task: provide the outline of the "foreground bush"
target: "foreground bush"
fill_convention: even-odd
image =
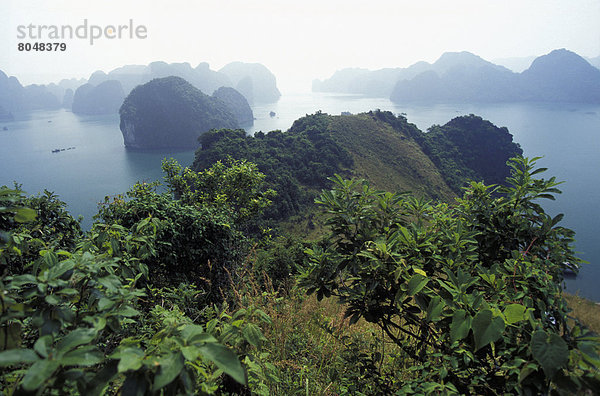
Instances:
[[[534,162],[522,158],[511,161],[512,174],[505,189],[473,183],[456,205],[435,204],[403,195],[374,191],[365,183],[334,178],[335,190],[323,192],[318,202],[327,208],[331,235],[315,246],[289,237],[255,244],[239,231],[267,206],[270,193],[262,190],[262,178],[253,165],[239,161],[198,174],[169,161],[165,165],[172,194],[160,194],[150,185],[136,185],[126,200],[119,196],[101,209],[101,222],[66,246],[49,231],[32,235],[39,222],[19,191],[0,188],[0,224],[5,230],[0,241],[0,262],[11,267],[19,259],[19,271],[6,271],[0,282],[0,389],[6,394],[284,394],[567,394],[599,389],[599,340],[570,317],[561,291],[562,269],[578,265],[571,248],[573,232],[558,225],[562,216],[547,216],[538,201],[558,193],[555,180],[536,180]],[[217,290],[205,287],[216,283],[227,297],[212,305]]]
[[[149,267],[151,283],[156,287],[175,287],[183,282],[194,284],[204,292],[206,302],[221,302],[228,293],[231,279],[236,277],[236,272],[247,253],[249,244],[246,237],[241,231],[270,204],[269,198],[274,192],[263,188],[263,174],[258,172],[255,165],[241,161],[231,161],[226,164],[218,162],[208,169],[198,173],[182,167],[172,159],[163,163],[169,192],[161,193],[157,191],[158,183],[137,183],[126,195],[105,200],[96,218],[106,224],[118,224],[132,231],[146,216],[157,220],[157,234],[153,246],[157,254],[144,260]]]
[[[66,209],[66,203],[59,200],[58,196],[46,190],[38,196],[27,197],[17,184],[13,190],[4,186],[0,187],[0,243],[6,242],[11,246],[4,251],[4,255],[0,259],[0,274],[13,274],[22,273],[29,262],[38,258],[41,250],[50,249],[73,249],[82,234],[80,222],[72,217]],[[7,214],[14,213],[13,217]]]
[[[200,389],[206,393],[214,393],[219,387],[218,379],[223,371],[240,383],[246,383],[245,374],[237,355],[199,325],[182,315],[176,306],[167,311],[158,306],[149,312],[140,312],[140,300],[148,297],[145,289],[139,286],[140,281],[149,275],[144,260],[155,254],[153,247],[158,220],[149,218],[138,224],[132,232],[118,225],[99,225],[71,252],[64,250],[42,250],[38,259],[28,265],[24,274],[3,277],[0,286],[0,388],[9,394],[102,394],[106,393],[137,394],[177,394],[194,392]],[[0,255],[21,250],[28,240],[14,232],[8,243],[0,246]],[[24,211],[19,206],[5,207],[0,214],[3,218],[15,217]],[[161,323],[153,331],[143,330],[151,328],[149,317]]]
[[[579,263],[572,253],[573,232],[557,225],[562,215],[553,218],[544,212],[538,201],[559,192],[554,178],[546,180],[532,178],[545,169],[534,169],[535,161],[518,157],[510,163],[512,174],[507,180],[508,188],[496,188],[473,182],[454,208],[444,204],[435,205],[403,195],[373,191],[364,183],[335,178],[335,190],[323,192],[317,202],[326,208],[332,233],[324,245],[308,251],[311,262],[301,275],[301,283],[319,298],[335,295],[347,308],[346,314],[353,323],[362,318],[377,325],[404,353],[403,358],[413,362],[410,377],[397,384],[400,393],[458,392],[464,394],[502,394],[506,392],[528,394],[567,393],[585,389],[600,389],[600,376],[598,370],[600,341],[578,324],[570,325],[567,321],[568,309],[561,291],[562,273],[566,266]]]

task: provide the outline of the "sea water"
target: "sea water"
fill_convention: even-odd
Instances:
[[[346,95],[311,93],[285,95],[275,104],[258,104],[253,107],[255,122],[246,132],[252,134],[258,131],[287,130],[297,118],[318,111],[338,115],[342,112],[355,113],[377,109],[389,110],[397,114],[402,114],[424,131],[434,124],[443,124],[460,115],[475,114],[489,120],[498,126],[506,126],[523,149],[526,156],[543,156],[537,165],[549,168],[546,177],[554,176],[566,182],[559,187],[564,192],[554,201],[545,200],[541,202],[550,214],[565,213],[562,225],[576,230],[576,249],[581,257],[590,263],[583,267],[577,279],[565,282],[569,291],[600,302],[600,288],[596,286],[600,279],[600,239],[594,228],[600,221],[600,105],[522,103],[477,105],[467,104],[425,105],[397,105],[385,99]],[[90,227],[99,202],[105,197],[125,193],[135,182],[162,180],[161,159],[172,157],[184,165],[190,165],[194,156],[194,148],[187,151],[130,151],[124,148],[117,115],[101,116],[79,116],[65,110],[18,113],[12,122],[0,122],[0,185],[12,185],[16,180],[28,194],[35,194],[46,189],[54,192],[67,203],[72,215],[83,215],[82,225],[86,229]]]

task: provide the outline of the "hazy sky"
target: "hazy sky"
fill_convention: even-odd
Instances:
[[[283,91],[309,90],[311,79],[329,77],[335,70],[346,67],[363,67],[371,69],[386,67],[405,67],[419,60],[433,62],[445,51],[469,51],[488,59],[541,55],[558,48],[566,48],[588,57],[600,56],[600,0],[396,0],[344,1],[232,0],[155,0],[109,0],[95,1],[73,0],[0,0],[0,70],[18,77],[22,83],[45,83],[67,77],[88,77],[95,70],[109,71],[125,64],[146,64],[153,61],[188,62],[193,66],[205,61],[215,70],[234,60],[262,63],[274,72]],[[17,44],[37,40],[16,38],[18,25],[82,25],[85,18],[89,25],[107,26],[133,23],[147,27],[147,39],[99,39],[92,45],[85,39],[53,40],[67,44],[66,52],[18,52]]]

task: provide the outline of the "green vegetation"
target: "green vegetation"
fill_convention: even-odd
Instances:
[[[596,389],[600,385],[597,370],[599,340],[580,326],[567,323],[568,308],[561,292],[562,272],[567,261],[578,262],[571,250],[573,232],[557,225],[563,215],[551,218],[536,201],[558,192],[554,179],[536,180],[531,177],[544,169],[534,169],[535,161],[519,158],[510,164],[512,172],[501,198],[494,199],[492,187],[474,182],[454,208],[441,203],[434,206],[422,200],[371,190],[367,184],[337,178],[335,190],[323,193],[318,200],[330,214],[331,237],[317,248],[308,251],[311,263],[301,274],[299,282],[319,299],[333,295],[347,306],[346,313],[352,323],[361,318],[378,325],[403,352],[401,359],[412,362],[414,377],[402,381],[402,389],[407,392],[458,392],[462,394],[486,394],[511,393],[544,394],[555,388],[571,391],[583,388]]]
[[[229,87],[221,87],[213,93],[213,97],[220,100],[225,103],[236,118],[237,121],[240,126],[245,126],[252,125],[254,121],[254,115],[245,97],[239,92],[233,88]]]
[[[19,249],[8,249],[0,259],[0,266],[2,273],[6,270],[11,273],[22,273],[28,264],[38,258],[41,249],[68,250],[74,248],[82,235],[82,231],[78,221],[71,216],[66,209],[66,204],[58,199],[56,195],[46,190],[42,195],[31,197],[25,197],[17,184],[14,190],[4,189],[0,195],[0,208],[4,208],[4,213],[15,211],[15,204],[18,208],[14,217],[3,216],[0,209],[0,232],[4,233],[3,240],[8,241],[10,232],[19,229],[20,231],[17,242],[26,239],[31,242],[24,245]]]
[[[568,305],[572,310],[571,316],[575,317],[591,330],[597,334],[600,334],[600,304],[591,301],[576,295],[565,293],[565,298],[567,301]]]
[[[391,112],[378,110],[352,116],[331,117],[329,129],[333,139],[350,152],[355,164],[352,176],[368,180],[372,183],[373,187],[390,191],[409,191],[419,196],[449,201],[455,197],[437,167],[423,151],[420,143],[423,133],[413,124],[409,123],[404,116],[394,116]]]
[[[443,126],[436,125],[431,127],[422,140],[422,145],[425,151],[443,174],[444,178],[454,191],[459,192],[470,180],[483,181],[488,184],[502,184],[509,175],[509,171],[505,164],[508,158],[514,157],[522,154],[520,146],[512,141],[512,136],[506,128],[499,128],[475,115],[470,115],[455,118]]]
[[[199,171],[228,158],[245,159],[256,164],[265,177],[266,184],[278,193],[273,199],[273,206],[266,211],[264,218],[277,221],[286,220],[296,234],[314,234],[313,230],[319,227],[314,218],[313,202],[321,189],[331,187],[329,179],[334,173],[368,180],[373,187],[390,191],[409,191],[419,196],[451,202],[471,180],[483,181],[489,184],[501,184],[509,174],[505,161],[523,152],[505,128],[499,128],[477,116],[457,117],[445,125],[433,127],[425,134],[403,116],[396,116],[389,112],[378,110],[351,116],[333,116],[320,112],[297,119],[287,132],[274,131],[247,136],[243,130],[214,130],[201,135],[201,147],[196,153],[193,169]]]
[[[415,138],[422,138],[423,134],[403,117],[397,117],[389,112],[376,111],[352,116],[332,116],[320,112],[297,119],[287,132],[275,131],[247,136],[243,130],[216,130],[203,134],[200,139],[201,147],[198,151],[192,168],[198,171],[228,158],[245,159],[256,164],[259,170],[266,175],[265,183],[279,194],[273,200],[273,207],[266,212],[266,218],[280,220],[309,211],[319,190],[330,187],[329,177],[336,173],[364,178],[373,182],[376,187],[391,190],[411,191],[430,198],[451,200],[455,194],[449,189],[440,172],[424,152]]]
[[[78,221],[61,219],[64,206],[50,193],[41,198],[26,199],[20,191],[1,188],[0,222],[4,232],[0,253],[3,275],[0,284],[0,304],[2,311],[0,323],[0,385],[9,394],[36,391],[41,394],[60,393],[185,394],[195,392],[213,393],[218,389],[242,387],[254,376],[252,368],[243,369],[241,360],[253,359],[253,351],[262,338],[260,330],[249,318],[269,324],[270,318],[259,308],[227,311],[225,300],[232,299],[231,285],[237,284],[247,245],[237,228],[240,218],[232,214],[231,207],[218,209],[206,202],[195,202],[189,194],[185,200],[174,200],[172,195],[155,193],[152,185],[137,184],[130,193],[128,201],[119,196],[101,206],[98,221],[89,233],[81,235]],[[216,166],[193,180],[211,183],[221,189],[214,197],[237,203],[248,202],[250,208],[236,208],[243,213],[256,213],[255,201],[263,199],[242,186],[226,184],[249,180],[259,188],[261,177],[250,164],[232,163],[225,172],[222,166]],[[39,237],[40,221],[55,230]],[[24,266],[14,266],[15,258],[19,261],[31,258]],[[24,205],[36,203],[37,216]],[[230,195],[230,191],[240,191],[245,198]],[[64,236],[76,236],[76,243]],[[209,302],[223,302],[223,308]],[[234,386],[225,379],[225,375],[232,379]],[[171,187],[179,186],[175,177]]]
[[[542,209],[541,200],[559,193],[555,179],[539,179],[535,161],[518,157],[509,162],[509,176],[501,187],[472,181],[462,197],[451,201],[453,194],[422,148],[424,135],[403,118],[382,111],[335,118],[321,113],[299,119],[287,133],[276,131],[248,138],[240,129],[204,133],[193,171],[170,159],[163,162],[167,192],[159,192],[158,183],[136,184],[126,195],[108,198],[100,206],[93,229],[85,233],[52,193],[28,198],[17,188],[0,187],[0,313],[0,389],[2,394],[124,394],[177,395],[181,394],[334,395],[477,394],[585,394],[600,388],[600,338],[570,315],[570,310],[561,287],[564,262],[579,263],[572,250],[573,232],[559,225],[562,215],[551,217]],[[312,241],[265,227],[265,219],[281,219],[304,210],[315,214],[314,222],[325,223],[320,240]],[[357,175],[374,178],[374,184],[351,177]],[[315,195],[318,209],[308,203]]]
[[[244,130],[214,130],[202,135],[200,139],[201,147],[198,151],[192,168],[197,171],[207,168],[216,162],[225,160],[229,157],[237,159],[246,159],[256,164],[260,172],[265,173],[265,183],[279,194],[274,199],[273,206],[267,212],[268,217],[279,220],[299,212],[312,204],[317,191],[328,186],[327,177],[340,172],[352,165],[352,160],[348,153],[329,136],[325,127],[330,117],[326,114],[319,113],[299,119],[288,132],[272,131],[266,134],[259,132],[253,136],[247,136]]]

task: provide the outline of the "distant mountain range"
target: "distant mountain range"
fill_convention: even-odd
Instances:
[[[529,68],[534,60],[538,57],[534,56],[528,56],[526,57],[519,57],[497,58],[492,60],[493,63],[503,66],[509,69],[514,72],[520,73]],[[592,58],[588,57],[584,57],[591,65],[599,69],[600,69],[600,56]]]
[[[56,96],[53,95],[48,88],[42,85],[31,85],[23,87],[16,77],[9,77],[0,70],[0,107],[6,113],[14,113],[22,110],[53,109],[60,108],[61,104]]]
[[[220,87],[225,86],[234,88],[245,96],[249,103],[260,102],[269,103],[276,102],[281,95],[277,87],[275,77],[263,64],[253,63],[234,62],[225,66],[218,71],[211,70],[208,63],[201,63],[193,69],[189,63],[176,63],[154,62],[146,66],[138,65],[130,65],[124,66],[107,73],[100,71],[93,73],[88,82],[94,85],[110,80],[116,80],[120,82],[126,95],[134,88],[139,85],[144,84],[156,78],[162,78],[170,76],[181,77],[206,94],[211,94]]]
[[[503,66],[497,65],[469,52],[446,52],[434,63],[419,62],[407,68],[385,69],[371,71],[364,69],[345,69],[337,72],[330,78],[323,81],[317,80],[313,81],[313,91],[360,94],[375,97],[388,97],[396,103],[410,102],[433,103],[456,102],[504,102],[523,101],[600,103],[600,70],[590,64],[587,60],[568,50],[560,49],[532,60],[530,66],[521,73],[516,73]]]
[[[126,65],[106,73],[102,71],[95,71],[87,81],[74,79],[64,80],[57,84],[23,86],[16,77],[9,77],[0,70],[0,118],[7,119],[11,118],[13,113],[23,111],[57,109],[63,107],[80,114],[95,114],[116,113],[125,98],[136,86],[144,84],[156,78],[172,76],[181,77],[206,94],[210,95],[220,87],[231,87],[242,93],[249,103],[259,102],[268,103],[276,102],[281,95],[277,87],[275,77],[263,64],[253,63],[233,62],[216,71],[210,69],[208,63],[200,63],[195,69],[188,63],[176,63],[154,62],[147,65]]]

